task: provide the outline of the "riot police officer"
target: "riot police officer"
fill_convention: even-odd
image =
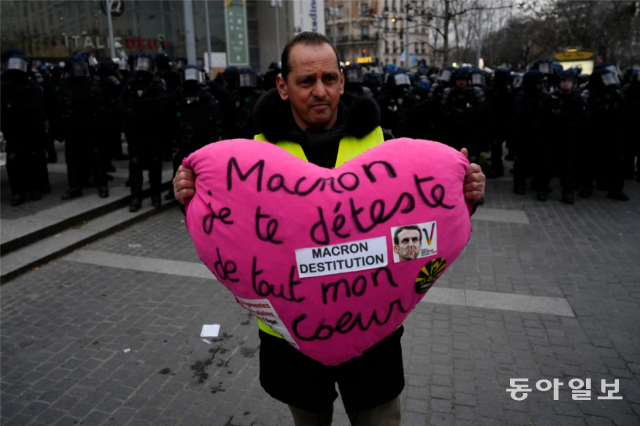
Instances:
[[[544,88],[546,77],[540,70],[530,70],[523,75],[522,90],[515,95],[511,123],[513,143],[516,159],[514,163],[514,193],[522,195],[526,193],[526,179],[531,176],[537,153],[536,139],[534,133],[534,129],[540,104],[545,95]],[[538,184],[533,181],[533,187],[538,190]]]
[[[264,90],[267,91],[276,88],[276,81],[277,77],[281,72],[281,67],[280,63],[276,62],[272,62],[269,66],[269,70],[265,73],[264,78]]]
[[[62,199],[71,199],[82,195],[82,189],[93,174],[100,198],[106,198],[109,194],[107,185],[106,166],[104,161],[107,140],[105,136],[109,125],[109,118],[108,114],[109,106],[108,96],[100,82],[99,77],[91,75],[86,57],[80,54],[70,56],[66,61],[65,70],[65,78],[61,81],[57,92],[61,118],[61,129],[65,142],[65,154],[67,166],[69,189],[62,195]]]
[[[584,138],[584,149],[582,150],[584,166],[582,170],[582,188],[579,195],[584,198],[591,196],[593,192],[593,180],[597,181],[597,188],[608,191],[607,197],[613,199],[624,201],[629,201],[629,196],[623,192],[624,182],[624,174],[622,153],[621,114],[625,107],[624,96],[618,87],[619,80],[615,74],[606,68],[601,68],[594,71],[589,77],[589,82],[586,90],[582,92],[582,96],[585,101],[589,115]],[[607,144],[603,147],[601,142],[606,140]],[[603,167],[598,167],[600,163]]]
[[[232,137],[237,138],[241,138],[252,139],[255,135],[259,133],[254,123],[253,112],[257,101],[262,96],[263,92],[257,88],[257,76],[251,67],[244,67],[238,70],[237,77],[237,90],[233,93],[235,100],[235,119]]]
[[[358,64],[351,64],[346,66],[344,72],[345,79],[344,94],[340,97],[349,107],[354,99],[360,96],[366,96],[373,97],[372,91],[364,85],[364,72]]]
[[[623,125],[627,130],[624,135],[631,135],[635,134],[633,130],[634,126],[637,126],[637,121],[640,116],[640,70],[637,70],[629,76],[627,84],[622,89],[626,99],[626,108],[623,120]],[[624,173],[626,178],[633,179],[635,169],[637,163],[637,172],[636,179],[640,182],[640,139],[636,137],[627,137],[623,144]]]
[[[218,103],[209,91],[206,82],[206,75],[202,67],[191,65],[187,65],[183,70],[183,84],[176,89],[171,99],[177,118],[177,131],[176,138],[178,150],[173,159],[174,175],[184,159],[190,154],[210,143],[222,140],[221,112]],[[168,200],[174,198],[172,187],[164,198]]]
[[[2,55],[3,67],[1,78],[0,98],[2,104],[0,110],[1,117],[0,124],[6,143],[7,161],[6,165],[12,197],[10,202],[14,207],[24,202],[28,194],[32,200],[39,200],[43,193],[50,192],[52,188],[49,184],[47,167],[45,155],[45,145],[46,137],[44,125],[45,119],[43,90],[37,82],[29,78],[27,60],[18,49],[5,51]]]
[[[157,68],[157,75],[164,80],[168,90],[170,93],[174,92],[181,83],[181,77],[179,72],[173,69],[173,64],[170,57],[166,53],[162,52],[155,55],[155,59]]]
[[[539,59],[534,62],[530,70],[538,70],[543,73],[545,77],[545,83],[544,81],[545,88],[546,93],[554,93],[557,89],[557,80],[554,73],[556,72],[551,61],[547,59]]]
[[[577,81],[575,71],[561,71],[559,75],[558,90],[546,96],[541,104],[535,130],[541,154],[537,156],[540,160],[533,172],[539,185],[537,189],[537,198],[541,201],[546,201],[555,159],[559,164],[562,203],[574,204],[573,192],[575,156],[580,142],[579,131],[586,112],[586,107],[580,95],[574,91]]]
[[[498,66],[494,71],[492,78],[491,90],[489,95],[492,101],[492,111],[491,126],[488,133],[490,138],[491,164],[491,169],[486,172],[487,178],[496,178],[504,175],[504,168],[502,159],[503,155],[503,144],[506,140],[508,146],[509,142],[509,123],[513,106],[514,92],[511,82],[511,71],[508,67],[502,66]]]
[[[120,160],[127,159],[122,150],[122,137],[121,139],[122,129],[120,111],[117,105],[116,101],[122,89],[122,77],[118,71],[118,65],[110,59],[105,59],[98,64],[98,75],[103,86],[109,97],[109,105],[108,114],[110,123],[107,130],[107,148],[108,155],[107,160]]]
[[[446,131],[441,141],[459,150],[464,147],[469,150],[469,161],[478,163],[480,153],[479,144],[480,140],[476,126],[483,120],[481,107],[487,102],[486,93],[479,87],[470,85],[471,71],[467,66],[455,69],[452,77],[454,82],[453,86],[444,90],[442,97],[442,113],[443,123],[446,127]]]
[[[402,110],[414,107],[419,103],[417,98],[412,92],[408,75],[402,71],[392,71],[387,75],[386,88],[376,99],[381,111],[381,127],[388,129],[396,136],[402,135],[404,126],[402,112]]]
[[[234,95],[225,87],[225,85],[216,80],[209,80],[206,84],[213,96],[219,104],[222,111],[222,125],[223,139],[228,139],[233,137],[236,109],[236,103]],[[217,80],[221,80],[222,78],[221,73],[218,73],[219,78]]]
[[[151,187],[151,199],[153,207],[161,207],[162,149],[163,136],[169,132],[173,134],[173,125],[172,118],[169,113],[169,94],[164,81],[155,75],[155,61],[153,55],[141,51],[135,61],[132,78],[128,81],[119,97],[125,131],[127,139],[130,159],[129,166],[129,180],[132,198],[129,208],[131,212],[137,212],[142,206],[143,166],[148,168]]]

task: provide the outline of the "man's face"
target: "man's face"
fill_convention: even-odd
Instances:
[[[305,132],[307,128],[318,129],[330,129],[335,125],[340,97],[344,90],[344,76],[338,65],[336,56],[330,45],[325,43],[320,45],[309,45],[297,44],[290,49],[289,59],[290,71],[286,81],[279,74],[276,84],[282,100],[290,100],[293,115],[297,125]]]
[[[411,229],[403,229],[398,235],[398,246],[394,246],[394,251],[399,257],[401,262],[411,260],[417,259],[420,249],[421,244],[420,237],[421,235],[419,230]]]
[[[567,94],[571,92],[572,90],[573,85],[573,81],[571,80],[561,80],[559,83],[559,88],[561,93]]]
[[[457,87],[462,90],[464,90],[466,89],[468,84],[466,79],[457,79],[455,82]]]

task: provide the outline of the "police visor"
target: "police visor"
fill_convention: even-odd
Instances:
[[[205,78],[204,73],[197,69],[194,68],[184,69],[184,76],[185,82],[188,81],[196,81],[199,83],[205,83]]]
[[[438,78],[440,81],[449,82],[450,82],[452,76],[452,72],[449,70],[442,70]]]
[[[474,86],[485,86],[485,79],[483,75],[478,73],[473,73],[471,79],[471,84]]]
[[[76,77],[86,77],[90,75],[87,63],[83,61],[84,62],[74,62],[70,64],[69,65],[69,72],[71,76]]]
[[[394,80],[396,86],[401,86],[406,85],[406,86],[410,85],[410,81],[408,76],[406,74],[402,73],[398,73],[393,76]]]
[[[362,70],[358,69],[350,69],[345,71],[345,75],[346,83],[363,83],[363,74]]]
[[[11,57],[13,58],[9,58],[7,63],[6,70],[16,70],[24,72],[28,71],[27,70],[27,63],[25,59],[24,58],[16,57]]]
[[[613,73],[609,72],[609,73],[602,74],[602,80],[605,86],[611,86],[618,85],[619,83],[617,76]]]
[[[153,59],[144,57],[140,58],[137,58],[136,61],[135,67],[135,71],[142,71],[152,73],[154,73],[155,69],[154,63]]]
[[[538,66],[539,71],[540,71],[545,74],[552,74],[552,67],[550,63],[539,63]]]
[[[257,85],[257,78],[255,74],[251,73],[243,73],[239,74],[239,87],[256,87]]]

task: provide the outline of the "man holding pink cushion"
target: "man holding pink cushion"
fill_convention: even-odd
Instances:
[[[379,127],[380,112],[376,102],[365,97],[356,100],[348,110],[339,100],[344,88],[344,76],[339,66],[339,58],[330,41],[319,33],[303,32],[292,39],[282,52],[282,74],[277,77],[277,89],[264,95],[255,107],[256,124],[262,132],[256,139],[277,144],[296,156],[322,167],[333,168],[393,137],[390,133]],[[400,339],[404,330],[402,324],[389,336],[357,357],[337,366],[327,366],[304,355],[291,346],[266,324],[260,322],[260,380],[263,387],[271,396],[289,405],[296,425],[330,425],[336,393],[335,386],[337,382],[349,419],[353,425],[400,425],[401,417],[399,395],[405,386]],[[465,178],[463,190],[466,200],[476,203],[484,196],[485,177],[478,165],[470,164]],[[192,169],[180,166],[173,181],[176,199],[183,204],[195,194],[195,175]]]

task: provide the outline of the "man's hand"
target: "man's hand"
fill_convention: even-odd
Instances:
[[[486,178],[482,171],[481,167],[478,164],[470,163],[465,176],[463,191],[466,200],[476,203],[484,197],[484,193]],[[468,159],[468,150],[462,147],[461,151]]]
[[[196,176],[192,169],[180,165],[173,180],[173,184],[175,197],[180,203],[184,205],[186,200],[192,198],[195,194],[195,182]]]

